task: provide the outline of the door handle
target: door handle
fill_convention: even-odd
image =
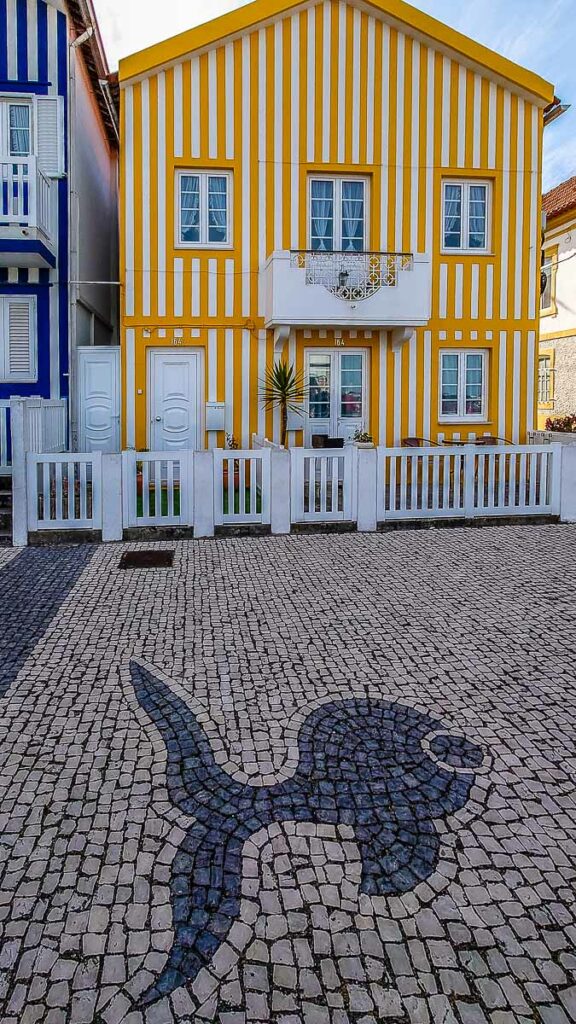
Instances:
[[[155,420],[157,421],[155,422],[161,422],[161,418],[162,419],[160,416],[156,416]]]

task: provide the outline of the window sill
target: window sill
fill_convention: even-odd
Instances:
[[[475,417],[467,416],[465,417],[461,417],[439,418],[438,423],[445,426],[454,425],[476,425],[492,426],[494,425],[493,421],[489,421],[483,417]]]
[[[219,252],[226,251],[230,251],[234,249],[234,246],[232,242],[223,244],[207,243],[193,243],[177,242],[175,245],[175,249],[181,251]]]
[[[477,250],[463,249],[459,250],[455,249],[447,249],[441,248],[441,256],[467,257],[490,258],[494,259],[496,255],[493,251],[485,250]]]

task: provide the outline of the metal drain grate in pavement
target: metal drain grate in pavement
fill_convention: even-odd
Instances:
[[[133,551],[124,553],[121,558],[119,568],[122,569],[153,568],[169,568],[173,567],[174,556],[175,552],[172,550],[145,550],[141,551]]]

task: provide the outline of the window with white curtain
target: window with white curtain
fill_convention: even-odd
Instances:
[[[214,173],[199,171],[179,171],[178,176],[178,237],[180,246],[197,246],[214,247],[229,246],[231,242],[231,176],[228,172]]]
[[[315,251],[331,251],[362,252],[366,249],[367,227],[367,183],[365,179],[321,176],[310,178],[310,209],[309,224],[310,248]]]
[[[443,223],[443,250],[449,252],[487,252],[489,248],[490,226],[490,209],[491,191],[489,182],[455,180],[443,182],[443,203],[442,207]]]
[[[480,350],[449,350],[440,353],[440,419],[447,420],[486,419],[486,413],[487,352]]]
[[[32,118],[31,103],[20,99],[12,101],[3,98],[0,102],[0,157],[26,158],[32,154]]]

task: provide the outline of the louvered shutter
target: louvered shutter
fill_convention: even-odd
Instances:
[[[4,314],[2,319],[4,327],[4,360],[4,378],[8,381],[28,382],[37,380],[35,330],[35,299],[31,297],[23,299],[4,297]]]
[[[65,169],[64,154],[64,109],[62,97],[38,97],[36,103],[36,152],[40,169],[48,176],[57,176],[63,174]]]

